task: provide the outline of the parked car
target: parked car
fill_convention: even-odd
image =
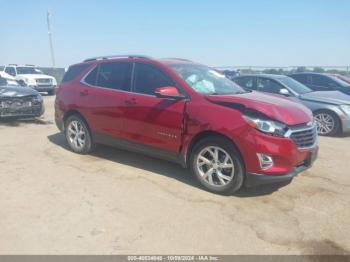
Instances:
[[[38,92],[33,89],[26,87],[21,86],[13,80],[4,78],[0,75],[0,119],[9,118],[31,118],[40,116],[44,113],[44,109],[43,100],[41,96]]]
[[[243,89],[213,69],[184,59],[165,59],[157,60],[141,56],[117,56],[88,59],[69,68],[57,90],[55,106],[55,120],[59,129],[64,132],[68,144],[74,152],[84,154],[91,152],[96,144],[104,144],[118,147],[173,161],[190,168],[197,179],[206,189],[216,193],[233,193],[244,185],[249,186],[274,182],[289,181],[297,174],[311,167],[318,152],[316,126],[313,122],[312,112],[300,103],[296,103],[288,99],[258,92],[248,92]]]
[[[333,76],[349,84],[350,84],[350,77],[344,76],[345,75],[335,74],[330,74]]]
[[[50,95],[54,94],[57,83],[56,79],[52,76],[46,75],[40,70],[33,65],[24,65],[10,64],[4,68],[4,72],[14,77],[21,85],[30,87],[40,92],[46,92]]]
[[[305,85],[314,91],[339,91],[345,94],[350,95],[350,84],[346,82],[331,74],[311,73],[294,73],[296,74],[291,74],[290,77]]]
[[[231,70],[224,70],[223,73],[226,77],[227,78],[231,80],[235,77],[240,75],[239,71]]]
[[[11,85],[18,86],[19,84],[15,79],[15,78],[8,74],[2,71],[0,71],[0,77],[1,79],[0,86],[7,85]]]
[[[344,133],[350,131],[350,96],[344,94],[338,91],[314,91],[290,77],[286,76],[265,74],[267,75],[251,75],[241,76],[234,79],[235,82],[244,88],[249,90],[253,90],[287,96],[294,101],[303,103],[306,106],[313,112],[317,125],[318,134],[323,135],[335,135],[342,132]]]

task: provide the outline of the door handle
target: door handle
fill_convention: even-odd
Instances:
[[[127,105],[133,105],[137,104],[137,102],[136,98],[130,98],[132,99],[128,99],[124,100],[124,103]]]
[[[79,92],[80,96],[87,96],[89,94],[88,90],[83,90]]]

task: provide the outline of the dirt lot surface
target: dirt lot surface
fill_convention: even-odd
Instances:
[[[319,158],[312,169],[299,175],[291,184],[284,186],[273,186],[244,190],[231,197],[218,196],[200,189],[187,171],[174,164],[133,153],[101,146],[93,155],[82,156],[72,153],[67,148],[63,135],[59,133],[54,123],[53,97],[45,97],[46,113],[42,120],[0,123],[0,236],[0,254],[154,254],[159,253],[180,254],[350,254],[350,137],[334,138],[320,138],[319,144],[321,148]]]

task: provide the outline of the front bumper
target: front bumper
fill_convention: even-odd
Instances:
[[[343,133],[349,133],[350,131],[350,117],[345,117],[347,118],[341,119],[342,129]]]
[[[30,85],[29,87],[34,89],[39,92],[47,92],[54,91],[56,86],[54,85]]]
[[[0,108],[0,119],[23,118],[29,118],[38,117],[44,114],[45,110],[44,104],[42,103],[37,105],[33,105],[29,107],[7,108]]]
[[[289,172],[285,174],[281,174],[279,175],[275,174],[273,175],[269,174],[265,174],[247,173],[246,175],[245,182],[245,186],[248,187],[254,187],[259,185],[275,183],[288,182],[290,181],[296,176],[300,173],[310,168],[313,164],[317,158],[318,154],[318,147],[317,147],[311,151],[309,156],[302,165],[295,167]]]

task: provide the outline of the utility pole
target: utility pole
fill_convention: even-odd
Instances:
[[[51,24],[51,14],[49,10],[47,12],[47,19],[48,33],[50,49],[52,64],[53,69],[55,66],[55,59],[53,45],[52,39]]]

